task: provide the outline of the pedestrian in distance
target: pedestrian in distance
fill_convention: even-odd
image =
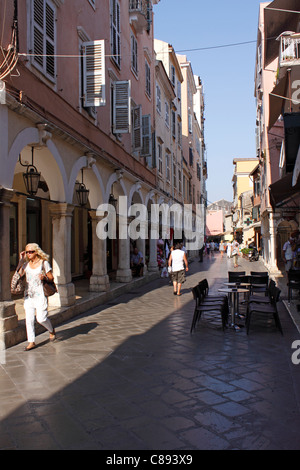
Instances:
[[[44,293],[43,280],[53,281],[52,269],[49,263],[49,256],[41,250],[38,244],[34,243],[30,243],[26,245],[25,251],[20,252],[20,262],[22,265],[19,271],[20,276],[25,276],[26,283],[24,295],[24,304],[28,345],[25,349],[25,351],[33,350],[36,346],[35,339],[35,312],[36,316],[37,322],[44,326],[50,333],[50,341],[55,341],[55,331],[49,318],[48,317],[48,300]]]
[[[285,263],[285,269],[287,273],[293,266],[295,255],[295,251],[296,247],[294,242],[294,238],[290,237],[288,241],[284,243],[283,248],[283,259]]]
[[[135,247],[133,253],[132,252],[130,263],[131,263],[131,267],[134,276],[139,276],[139,277],[143,276],[143,269],[144,267],[143,256],[142,252],[139,251],[137,247]]]
[[[238,266],[239,247],[239,244],[237,240],[235,239],[232,244],[232,256],[234,260],[234,268],[237,268]]]
[[[210,244],[208,241],[206,244],[206,251],[208,257],[210,254]]]
[[[178,241],[174,243],[174,248],[171,252],[169,258],[168,265],[171,270],[170,276],[173,283],[173,291],[174,295],[181,296],[181,287],[183,282],[185,282],[185,271],[188,271],[188,263],[186,253],[181,249],[181,245]]]
[[[225,251],[225,246],[223,242],[224,241],[221,241],[219,246],[219,250],[221,254],[221,257],[222,259]]]

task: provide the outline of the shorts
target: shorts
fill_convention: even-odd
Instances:
[[[181,271],[176,271],[171,273],[170,275],[172,282],[176,282],[181,284],[185,282],[185,270],[179,270]]]

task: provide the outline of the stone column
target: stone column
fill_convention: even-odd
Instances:
[[[130,241],[127,230],[127,235],[125,238],[125,233],[128,228],[128,222],[127,217],[123,217],[119,214],[119,227],[123,227],[121,236],[119,239],[118,267],[116,275],[116,281],[124,283],[130,282],[132,279],[132,273],[130,267]],[[121,231],[119,229],[119,234]]]
[[[276,231],[275,214],[272,213],[274,212],[269,212],[269,221],[270,241],[269,272],[272,274],[279,274],[280,272],[277,265],[276,246]]]
[[[147,233],[147,229],[148,225],[147,222],[140,221],[141,229],[141,231],[142,237],[137,239],[136,241],[136,245],[138,249],[143,255],[144,265],[143,271],[143,275],[144,277],[147,273],[146,256],[146,241],[143,235]]]
[[[97,225],[103,217],[97,216],[95,211],[89,211],[91,219],[92,225],[92,247],[93,267],[93,271],[92,275],[90,279],[90,285],[89,290],[92,292],[101,292],[108,291],[110,287],[109,277],[107,274],[107,266],[106,243],[106,239],[102,240],[103,239],[98,238],[96,231]]]
[[[15,302],[11,300],[10,285],[10,202],[14,194],[13,190],[0,187],[0,251],[1,255],[0,260],[0,351],[3,351],[5,348],[10,346],[8,343],[9,339],[6,333],[10,330],[12,330],[18,326],[18,318],[15,311]]]
[[[69,306],[75,304],[75,287],[72,282],[71,273],[71,228],[72,216],[74,207],[66,203],[52,204],[50,208],[50,213],[52,217],[53,235],[53,272],[58,290],[58,295],[56,294],[49,298],[49,306]]]
[[[148,271],[151,272],[157,272],[158,270],[157,255],[157,238],[153,236],[153,232],[151,235],[151,231],[150,229],[149,244],[149,258]],[[153,228],[154,233],[158,233],[159,226],[160,225],[153,222],[152,221],[151,228]]]

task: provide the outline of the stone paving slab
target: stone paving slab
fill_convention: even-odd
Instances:
[[[192,263],[180,297],[175,297],[167,279],[159,279],[123,295],[109,305],[102,305],[58,327],[56,342],[50,343],[46,332],[37,338],[38,348],[29,352],[23,352],[24,344],[19,344],[5,351],[0,368],[0,450],[13,449],[116,450],[121,451],[136,450],[247,450],[300,449],[300,365],[294,365],[291,360],[293,341],[299,340],[299,333],[283,303],[279,303],[279,312],[284,332],[283,337],[272,323],[252,322],[249,336],[243,327],[238,333],[230,329],[223,332],[220,318],[213,314],[205,314],[194,333],[190,334],[194,303],[190,289],[205,276],[214,292],[227,280],[228,270],[232,270],[232,261],[217,255],[211,259],[205,258],[202,264],[196,260]],[[241,259],[239,270],[245,269],[248,273],[254,266]],[[265,270],[261,264],[256,263],[255,270]]]

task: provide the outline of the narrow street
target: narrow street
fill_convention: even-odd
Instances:
[[[180,297],[173,296],[172,288],[167,279],[158,279],[118,298],[57,328],[57,341],[49,343],[47,333],[37,336],[37,349],[24,353],[24,343],[8,349],[0,369],[0,449],[43,449],[150,450],[213,450],[300,449],[300,365],[292,365],[292,342],[299,339],[299,334],[284,305],[280,302],[279,313],[283,328],[283,337],[271,322],[268,326],[252,323],[248,337],[244,328],[237,332],[230,329],[223,332],[220,317],[207,313],[201,320],[195,332],[190,334],[194,303],[190,288],[206,277],[213,293],[227,281],[228,270],[233,270],[233,262],[217,253],[213,258],[192,262]],[[251,263],[240,258],[238,270],[265,270],[261,262]]]

